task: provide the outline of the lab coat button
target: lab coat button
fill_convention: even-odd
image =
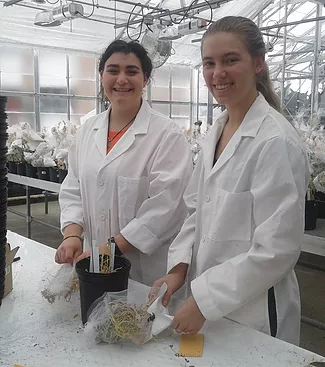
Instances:
[[[102,186],[104,186],[104,182],[101,180],[100,182],[99,180],[99,185]]]
[[[206,202],[210,202],[211,198],[210,200],[210,196],[207,195],[206,198]]]
[[[103,221],[107,220],[106,219],[106,216],[105,215],[101,215],[100,219]]]
[[[203,237],[202,240],[203,244],[205,241],[205,237]]]

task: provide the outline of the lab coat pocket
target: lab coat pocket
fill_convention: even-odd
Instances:
[[[238,193],[234,193],[228,192],[218,187],[215,199],[213,210],[211,217],[211,221],[208,232],[208,237],[215,241],[250,241],[252,228],[252,218],[253,196],[249,191]]]
[[[119,216],[122,221],[124,225],[126,225],[125,221],[130,220],[134,218],[143,201],[148,198],[148,177],[132,178],[120,176],[118,178],[118,198],[119,212]]]

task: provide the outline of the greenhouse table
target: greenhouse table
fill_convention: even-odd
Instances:
[[[131,343],[88,346],[83,336],[81,328],[79,302],[76,293],[70,302],[60,300],[51,305],[41,297],[40,291],[44,285],[42,278],[47,271],[53,270],[53,266],[54,250],[41,244],[8,231],[8,240],[12,246],[21,246],[18,254],[22,259],[13,264],[14,290],[4,299],[0,312],[0,366],[11,367],[17,364],[27,367],[38,367],[42,366],[61,367],[99,366],[122,367],[136,366],[147,367],[269,367],[306,366],[313,361],[325,361],[323,357],[268,336],[226,319],[221,320],[211,325],[207,325],[204,330],[205,338],[203,358],[186,358],[177,356],[179,337],[166,335],[139,347]]]
[[[33,221],[37,222],[54,229],[59,229],[59,228],[36,218],[32,217],[31,213],[31,209],[30,192],[29,188],[32,187],[44,190],[47,192],[59,193],[60,188],[61,184],[47,181],[28,177],[10,173],[8,173],[8,181],[25,186],[26,190],[26,214],[21,213],[14,210],[8,207],[8,211],[26,218],[27,226],[27,237],[30,238],[31,236],[31,222]],[[48,210],[47,207],[47,203],[46,201],[45,213],[46,215]]]

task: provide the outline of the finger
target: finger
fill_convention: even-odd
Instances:
[[[91,253],[90,251],[86,251],[82,253],[76,258],[75,263],[76,263],[88,257],[90,257]]]
[[[61,257],[61,251],[59,250],[57,250],[55,256],[55,262],[59,264],[62,264]]]
[[[169,303],[172,296],[172,293],[168,288],[164,295],[162,301],[163,306],[166,307]]]
[[[79,250],[76,250],[74,254],[74,258],[73,263],[76,263],[78,258],[82,255],[82,249],[77,249]],[[89,255],[86,257],[90,256],[90,251],[85,252]]]
[[[69,248],[66,248],[65,253],[65,255],[63,259],[61,260],[66,263],[70,263],[71,265],[73,264],[74,256],[73,250]]]
[[[161,278],[157,280],[153,283],[152,288],[160,288],[165,282],[165,277]]]
[[[174,330],[177,332],[175,333],[182,334],[183,332],[183,331],[179,329]]]
[[[174,329],[179,329],[179,325],[180,325],[179,321],[174,317],[173,321],[172,322],[171,327]]]

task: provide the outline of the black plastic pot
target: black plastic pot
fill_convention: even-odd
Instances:
[[[59,170],[55,167],[49,167],[49,169],[50,181],[53,182],[59,183]]]
[[[80,261],[76,264],[76,271],[78,275],[80,291],[81,315],[83,324],[87,323],[88,315],[88,311],[93,302],[103,295],[106,292],[119,292],[127,289],[128,285],[128,279],[131,266],[130,261],[123,257],[116,256],[114,267],[115,269],[122,268],[110,274],[90,273],[89,271],[90,257],[86,258]]]
[[[9,168],[9,172],[12,173],[17,174],[17,164],[13,162],[8,161],[10,162],[8,162]]]
[[[310,201],[306,201],[305,204],[305,230],[313,230],[316,228],[317,220],[317,214],[318,206],[316,202],[317,201],[312,200]]]
[[[5,111],[5,109],[7,101],[7,97],[5,96],[0,96],[0,111],[3,112]]]
[[[1,225],[0,230],[0,307],[1,305],[4,294],[5,282],[5,248],[6,242],[7,218],[6,214],[7,212],[6,208],[7,202],[7,188],[5,184],[5,178],[7,174],[7,167],[0,167],[0,177],[2,185],[0,188],[0,198],[3,204],[1,205],[0,210]],[[0,96],[0,147],[0,154],[1,158],[6,157],[7,150],[6,145],[7,136],[6,131],[7,127],[5,110],[7,99],[8,98],[4,96]]]
[[[37,167],[37,175],[39,179],[43,180],[50,181],[49,167]]]
[[[62,183],[67,175],[68,171],[66,170],[59,169],[59,183]]]
[[[0,149],[4,149],[6,146],[6,142],[8,138],[8,134],[6,133],[2,133],[0,130]]]
[[[25,163],[19,163],[21,164],[17,164],[17,174],[22,176],[26,176],[26,167]]]
[[[25,165],[26,167],[26,176],[29,177],[33,178],[37,178],[37,168],[33,166],[30,164],[26,163]]]
[[[317,203],[318,208],[317,211],[317,217],[320,218],[325,218],[325,194],[321,192],[317,191],[316,190],[315,196],[315,200]]]

